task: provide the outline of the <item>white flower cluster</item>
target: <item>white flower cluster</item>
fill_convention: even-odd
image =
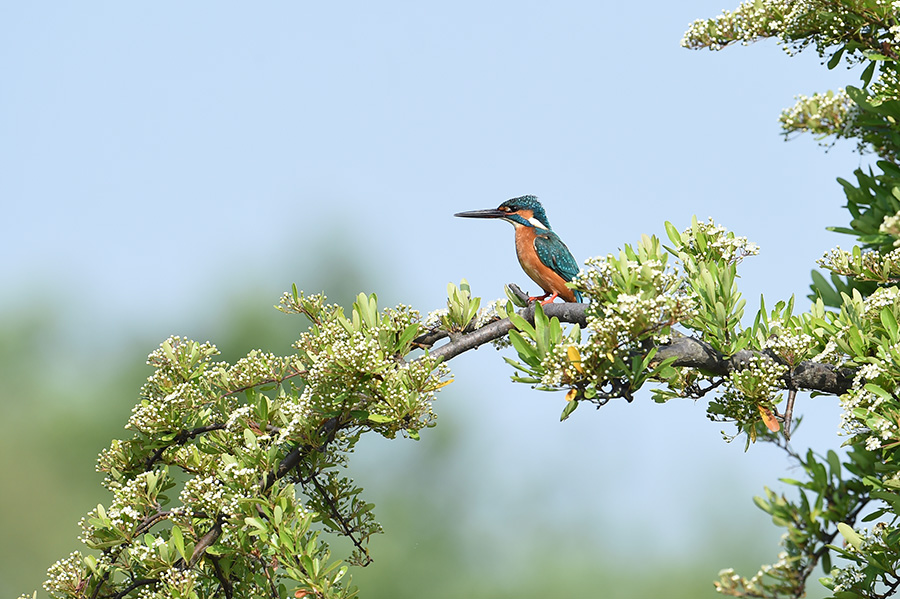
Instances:
[[[622,293],[611,303],[599,307],[600,314],[590,314],[587,318],[587,327],[592,333],[591,339],[593,344],[601,347],[606,351],[613,351],[629,343],[637,340],[639,336],[652,332],[668,323],[678,322],[687,318],[694,312],[696,305],[694,298],[678,293],[670,293],[648,297]]]
[[[253,350],[237,361],[228,371],[231,386],[238,388],[248,387],[260,384],[260,382],[278,379],[286,369],[286,359],[278,357],[272,353],[259,350]]]
[[[870,318],[879,318],[881,312],[884,307],[892,307],[897,305],[900,300],[900,288],[894,286],[890,287],[882,287],[875,290],[872,294],[865,298],[864,303],[865,308],[864,315]]]
[[[166,476],[164,471],[158,470],[149,472],[144,472],[128,480],[123,484],[107,478],[107,486],[113,493],[113,498],[108,508],[104,510],[110,526],[128,534],[132,532],[136,526],[144,520],[145,514],[139,511],[138,507],[151,505],[155,503],[154,496],[159,484]],[[94,541],[97,530],[91,520],[99,517],[101,508],[99,506],[78,522],[81,529],[79,540],[84,543],[90,543]],[[153,490],[148,483],[148,479],[154,479]]]
[[[822,351],[811,359],[814,362],[834,364],[841,360],[843,358],[837,354],[838,347],[837,342],[832,338],[827,341],[827,342]]]
[[[769,2],[763,3],[758,3],[751,1],[744,1],[733,11],[723,10],[722,14],[713,20],[703,19],[697,19],[690,25],[681,42],[681,47],[695,49],[705,47],[713,49],[723,49],[727,44],[716,40],[721,38],[721,32],[727,32],[732,37],[745,45],[760,37],[759,27],[758,23],[764,19]]]
[[[442,318],[449,316],[449,308],[441,308],[429,312],[424,320],[423,326],[430,329],[436,328],[442,324]]]
[[[703,234],[707,239],[707,252],[714,250],[715,256],[729,263],[736,262],[747,256],[758,255],[760,247],[755,243],[751,242],[744,236],[737,236],[727,230],[724,226],[716,224],[710,217],[706,222],[697,222],[698,233]],[[681,233],[686,247],[699,250],[697,236],[692,226]]]
[[[149,535],[144,536],[136,539],[127,546],[128,559],[133,563],[144,563],[148,560],[157,557],[160,549],[166,542],[162,537]]]
[[[861,570],[856,567],[850,565],[836,570],[836,574],[833,579],[835,584],[834,589],[835,594],[846,591],[850,591],[864,581],[865,576]]]
[[[508,301],[505,297],[499,299],[491,300],[485,307],[480,308],[474,320],[474,327],[479,328],[501,317],[501,312],[505,314],[505,308]]]
[[[628,259],[624,253],[617,257],[612,255],[590,258],[576,280],[577,286],[588,296],[596,299],[587,315],[587,327],[592,333],[592,344],[602,348],[603,353],[615,351],[624,345],[649,333],[654,334],[667,326],[688,319],[696,311],[696,300],[681,290],[682,279],[661,260],[647,257],[640,262]]]
[[[226,422],[225,429],[234,432],[242,432],[245,427],[254,408],[253,406],[247,405],[243,405],[232,410]]]
[[[745,0],[733,11],[725,11],[713,19],[702,19],[692,23],[681,42],[682,47],[694,49],[706,48],[718,50],[737,42],[746,45],[763,38],[776,37],[787,54],[791,55],[815,43],[819,55],[824,56],[828,49],[858,33],[859,29],[860,10],[855,3],[836,3],[825,0]]]
[[[396,424],[378,429],[384,434],[391,435],[401,428],[401,419],[406,423],[402,428],[419,428],[430,424],[434,417],[431,407],[434,392],[425,390],[439,387],[439,380],[449,372],[446,366],[436,366],[427,356],[408,362],[397,359],[382,343],[394,336],[396,330],[402,330],[418,319],[418,313],[406,312],[397,316],[397,321],[385,329],[381,320],[374,326],[365,326],[356,331],[344,321],[336,320],[324,322],[315,330],[303,334],[297,344],[308,370],[305,376],[305,384],[295,408],[288,407],[290,402],[284,402],[291,421],[281,433],[280,439],[303,429],[305,418],[311,413],[322,414],[345,408],[361,410],[383,417]]]
[[[71,596],[78,596],[84,582],[83,574],[85,569],[82,554],[76,550],[67,557],[56,562],[48,568],[47,579],[43,584],[43,588],[52,595]]]
[[[719,579],[715,584],[716,590],[720,593],[727,595],[753,597],[767,597],[773,594],[771,590],[767,588],[765,578],[768,577],[774,580],[785,580],[791,578],[794,572],[795,568],[789,555],[785,550],[778,554],[778,561],[770,565],[763,565],[754,576],[748,579],[736,574],[733,568],[724,569],[719,572]]]
[[[280,444],[290,439],[295,438],[303,431],[313,414],[309,402],[308,395],[306,399],[302,395],[295,401],[285,398],[280,409],[287,421],[280,429],[278,433],[277,440]]]
[[[192,382],[184,382],[177,385],[174,391],[161,398],[146,398],[134,406],[126,428],[149,434],[157,430],[167,430],[173,428],[172,416],[178,419],[178,415],[192,408],[199,398],[197,390]]]
[[[885,216],[883,221],[879,227],[879,232],[881,233],[890,235],[896,238],[893,244],[896,247],[900,246],[900,211],[897,214]],[[895,25],[892,30],[897,29],[897,34],[900,34],[900,25]]]
[[[541,369],[543,372],[541,379],[541,384],[547,387],[557,387],[569,383],[578,377],[578,373],[575,366],[568,356],[569,348],[574,347],[579,353],[581,350],[578,345],[561,343],[553,347],[545,356],[541,364]],[[595,379],[600,377],[595,375]]]
[[[866,436],[866,449],[873,451],[883,447],[884,441],[900,439],[900,424],[880,414],[878,408],[886,401],[883,397],[870,391],[864,387],[857,387],[840,397],[843,410],[840,417],[840,428],[838,434],[851,436],[862,435]],[[877,366],[872,364],[871,374],[875,374]]]
[[[214,476],[195,477],[188,480],[179,495],[179,499],[185,507],[194,512],[201,512],[209,515],[213,515],[224,509],[224,505],[228,496],[227,490],[220,479]]]
[[[884,372],[883,365],[878,362],[870,362],[859,368],[854,378],[853,384],[855,388],[862,388],[866,382],[875,379]],[[876,407],[881,404],[882,398],[879,397],[875,400],[879,403],[871,402],[870,407]]]
[[[729,384],[732,388],[746,399],[758,401],[767,401],[773,399],[778,393],[783,385],[782,379],[789,369],[786,365],[780,364],[771,359],[761,356],[755,355],[750,358],[747,368],[733,371],[729,376]]]
[[[838,247],[828,251],[817,262],[820,266],[840,275],[850,276],[863,280],[869,280],[882,282],[893,281],[900,277],[900,248],[895,249],[885,255],[873,250],[867,250],[856,253],[844,251]]]
[[[798,132],[829,133],[837,133],[844,132],[853,121],[854,115],[859,110],[851,99],[844,88],[839,88],[835,91],[830,90],[824,93],[815,93],[811,96],[803,95],[795,96],[795,104],[791,107],[783,110],[779,119],[786,133]]]
[[[218,472],[220,478],[227,484],[232,487],[236,485],[241,488],[246,488],[250,487],[261,478],[261,473],[254,468],[246,467],[242,467],[236,462],[227,462]]]
[[[808,353],[816,344],[816,340],[810,335],[773,325],[772,330],[773,334],[767,339],[764,345],[764,349],[769,349],[792,367],[795,366],[805,359]]]
[[[155,372],[148,378],[141,390],[142,399],[133,409],[127,427],[148,434],[158,431],[176,429],[180,428],[183,414],[194,409],[197,403],[202,400],[203,394],[199,387],[198,372],[203,372],[210,366],[212,357],[218,353],[217,347],[209,343],[198,343],[176,336],[171,336],[149,355],[147,363],[156,368]]]
[[[173,567],[167,569],[160,574],[160,582],[156,586],[155,591],[150,597],[162,599],[166,599],[174,597],[191,597],[196,596],[195,587],[196,581],[199,575],[198,571],[194,569],[185,569],[178,567]]]

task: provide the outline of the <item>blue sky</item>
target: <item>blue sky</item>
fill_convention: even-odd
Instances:
[[[327,267],[343,244],[383,282],[373,289],[386,304],[402,302],[426,311],[442,306],[447,282],[467,277],[477,294],[495,299],[508,281],[528,282],[516,264],[510,226],[452,218],[456,211],[494,207],[507,198],[533,193],[543,200],[551,221],[578,260],[611,252],[645,233],[662,234],[665,219],[684,229],[693,214],[718,221],[761,245],[761,254],[744,263],[741,285],[752,311],[763,292],[769,302],[806,293],[810,269],[827,248],[851,241],[823,229],[845,223],[842,192],[835,179],[866,163],[847,143],[825,152],[809,137],[783,143],[776,118],[795,96],[857,82],[844,67],[829,72],[813,53],[790,59],[771,42],[714,53],[683,50],[678,43],[691,20],[719,13],[722,4],[699,0],[673,3],[602,2],[308,3],[293,2],[89,3],[6,2],[0,5],[0,186],[5,226],[0,242],[0,310],[14,310],[40,293],[52,293],[77,345],[114,354],[123,329],[137,329],[161,340],[171,333],[215,337],[202,314],[253,285],[265,311],[291,283],[314,292],[302,276]],[[719,493],[750,522],[767,522],[749,499],[785,472],[785,459],[768,449],[748,453],[721,443],[718,426],[705,421],[703,402],[654,406],[645,394],[634,403],[577,412],[567,424],[557,423],[562,399],[508,383],[509,370],[490,347],[454,360],[457,393],[443,397],[437,411],[467,425],[464,455],[476,461],[485,496],[501,481],[524,494],[542,493],[549,507],[570,504],[573,497],[600,497],[607,507],[576,512],[587,525],[653,530],[665,551],[709,530],[693,526],[709,511],[687,492],[697,486]],[[820,398],[798,406],[810,416],[798,444],[838,445],[835,399]],[[504,516],[472,513],[502,531]],[[660,488],[672,493],[665,506],[657,505]],[[552,484],[534,473],[553,471]],[[658,460],[661,447],[672,461]]]

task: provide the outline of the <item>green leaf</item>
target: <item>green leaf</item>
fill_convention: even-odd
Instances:
[[[859,79],[863,82],[863,86],[868,87],[872,80],[872,77],[875,73],[875,65],[877,64],[874,60],[866,67]]]
[[[773,509],[771,505],[763,498],[758,496],[754,496],[753,499],[754,503],[762,510],[771,515],[773,513]]]
[[[889,491],[875,490],[870,491],[870,495],[874,498],[882,500],[889,504],[894,512],[900,512],[900,495]]]
[[[257,410],[259,417],[260,423],[264,424],[268,422],[269,403],[268,397],[264,394],[261,394],[257,403]]]
[[[683,244],[680,231],[670,222],[666,220],[665,225],[667,235],[670,240],[676,247],[676,249],[680,249]]]
[[[398,340],[398,350],[404,350],[407,346],[418,334],[420,327],[416,322],[406,327],[399,337]]]
[[[83,557],[83,562],[92,572],[96,572],[98,563],[96,557],[92,555],[87,555]],[[34,597],[36,598],[36,591]]]
[[[898,324],[892,308],[891,306],[886,306],[881,311],[880,315],[881,321],[889,335],[892,342],[897,342],[898,338]]]
[[[187,560],[188,558],[185,552],[184,539],[181,529],[176,525],[172,525],[170,538],[182,559]]]
[[[860,536],[848,525],[840,521],[837,526],[839,532],[850,545],[856,549],[859,550],[862,540]]]
[[[830,59],[827,64],[827,68],[830,70],[835,68],[839,63],[843,55],[846,46],[842,46]]]
[[[304,569],[311,577],[314,569],[313,560],[308,555],[301,555],[300,558],[301,563]]]
[[[244,520],[245,524],[247,524],[262,531],[266,531],[268,530],[264,523],[258,519],[254,517],[245,517]]]
[[[291,537],[287,529],[281,527],[278,531],[278,536],[279,542],[282,548],[290,553],[296,553],[296,550],[294,541]]]
[[[387,415],[380,414],[374,413],[376,414],[369,414],[367,419],[372,422],[379,423],[386,423],[394,421],[395,419],[394,417]]]
[[[893,401],[893,397],[890,393],[879,386],[872,383],[867,383],[864,385],[864,389],[884,399],[889,401]]]
[[[536,339],[535,329],[531,324],[517,313],[511,313],[509,316],[511,323],[520,331],[526,334],[533,339]]]
[[[560,417],[560,421],[565,421],[577,408],[579,403],[576,399],[576,401],[568,401],[562,412]]]
[[[839,458],[837,454],[832,450],[828,450],[827,455],[827,459],[831,472],[832,476],[840,481],[841,475],[841,463]]]
[[[550,330],[549,321],[545,314],[540,304],[535,304],[535,311],[534,315],[535,325],[535,340],[537,344],[537,355],[541,357],[545,356],[550,351]]]
[[[173,350],[173,348],[168,339],[162,343],[161,347],[165,356],[166,356],[167,360],[173,364],[177,364],[177,360]]]
[[[533,368],[540,368],[540,361],[538,358],[538,351],[536,347],[530,343],[517,331],[511,330],[509,334],[509,338],[512,345],[517,352],[520,358],[527,364]]]
[[[523,308],[527,306],[527,301],[524,300],[515,295],[507,285],[504,288],[506,296],[513,305],[518,307]]]
[[[244,428],[243,433],[244,441],[246,446],[252,449],[258,448],[258,444],[256,435],[248,428]]]

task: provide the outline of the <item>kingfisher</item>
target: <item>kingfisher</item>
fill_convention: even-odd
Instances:
[[[531,194],[506,200],[496,209],[477,210],[457,213],[453,216],[469,218],[499,218],[511,223],[515,229],[515,240],[517,257],[522,268],[531,279],[538,284],[545,293],[541,296],[529,297],[529,301],[540,299],[542,304],[552,303],[557,296],[568,302],[582,302],[581,293],[566,286],[579,272],[579,266],[566,246],[556,233],[552,230],[543,207],[536,197]]]

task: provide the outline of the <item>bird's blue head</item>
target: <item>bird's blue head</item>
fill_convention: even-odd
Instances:
[[[522,226],[547,229],[551,229],[549,222],[543,207],[535,195],[526,195],[507,200],[496,209],[471,211],[454,214],[456,216],[474,218],[501,218],[508,221],[517,226]]]

